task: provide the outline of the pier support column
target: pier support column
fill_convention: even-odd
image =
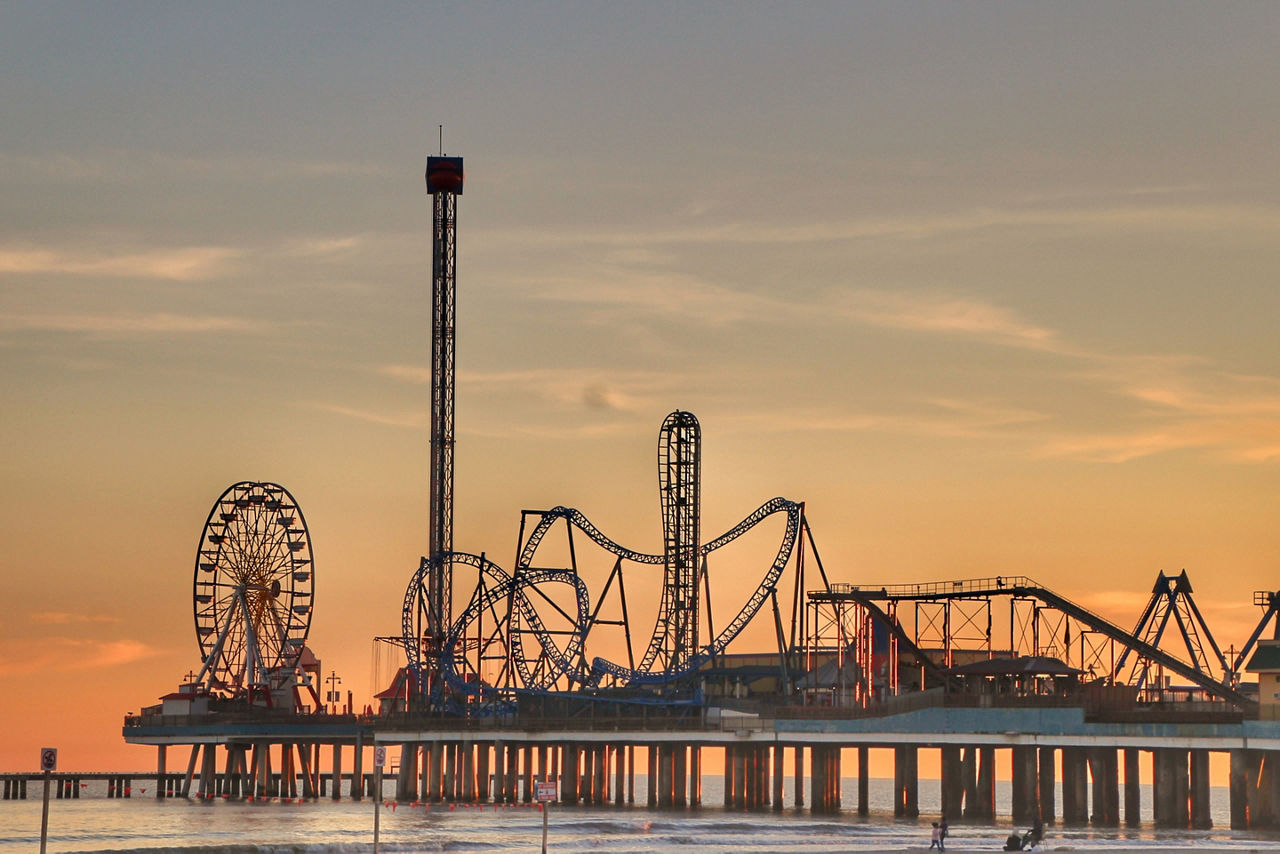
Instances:
[[[690,792],[689,797],[691,806],[700,807],[702,803],[701,758],[701,747],[693,744],[690,748],[689,779]]]
[[[495,803],[505,803],[507,795],[507,780],[506,765],[507,761],[506,746],[502,741],[494,741],[494,751],[492,796]],[[562,785],[562,802],[569,803],[566,793],[570,785],[567,773]],[[566,745],[566,768],[568,763],[570,747]],[[576,793],[576,781],[573,788]],[[572,802],[576,804],[576,799]]]
[[[1209,829],[1213,826],[1210,807],[1209,750],[1197,749],[1190,752],[1190,800],[1191,826],[1196,829]]]
[[[444,798],[450,801],[461,802],[463,789],[465,782],[463,768],[465,745],[460,741],[450,741],[443,745],[441,790]]]
[[[740,749],[742,760],[739,770],[741,775],[740,786],[742,805],[747,811],[754,811],[758,806],[758,753],[755,745],[744,745]]]
[[[401,802],[417,801],[418,796],[417,790],[418,766],[418,744],[406,743],[400,746],[400,760],[396,785],[396,801]]]
[[[1271,827],[1274,820],[1274,814],[1272,808],[1272,790],[1275,783],[1269,761],[1271,755],[1265,751],[1249,750],[1248,779],[1249,828],[1253,829]]]
[[[194,776],[196,763],[201,749],[199,744],[194,744],[192,747],[185,775],[182,781],[180,795],[183,798],[189,798],[192,778]]]
[[[794,788],[794,806],[797,810],[802,809],[805,803],[804,788],[805,772],[804,745],[797,745],[793,748],[794,752],[793,759],[794,766],[793,770]]]
[[[635,801],[635,768],[634,764],[635,752],[635,745],[628,744],[626,747],[627,765],[627,802],[632,805]]]
[[[618,806],[623,805],[625,798],[626,760],[626,749],[621,745],[614,747],[615,757],[614,786],[614,804]]]
[[[726,745],[724,749],[723,795],[724,805],[726,809],[737,807],[735,785],[736,780],[735,769],[735,763],[737,759],[737,747],[733,745]]]
[[[672,798],[673,806],[680,807],[686,807],[688,803],[688,747],[684,744],[678,744],[671,747],[673,755],[672,768],[672,788],[673,794]]]
[[[1038,795],[1039,817],[1041,821],[1047,824],[1053,824],[1056,819],[1056,800],[1055,795],[1056,773],[1055,748],[1049,747],[1041,747],[1038,751]]]
[[[961,751],[962,817],[969,818],[974,816],[974,810],[977,799],[977,752],[975,747],[964,747]]]
[[[1280,751],[1257,751],[1258,763],[1257,782],[1259,809],[1259,819],[1256,823],[1251,816],[1251,825],[1255,827],[1276,827],[1280,822]]]
[[[1118,766],[1115,748],[1105,748],[1099,747],[1090,749],[1088,756],[1088,765],[1092,783],[1092,822],[1098,826],[1119,826],[1119,816]]]
[[[335,742],[332,747],[331,790],[331,798],[336,801],[340,799],[341,795],[342,765],[342,747],[340,743]]]
[[[1124,792],[1124,819],[1126,826],[1137,827],[1141,825],[1141,813],[1140,758],[1140,751],[1136,748],[1123,748],[1125,785]]]
[[[669,808],[673,806],[674,798],[673,786],[674,766],[674,758],[673,749],[670,745],[664,744],[658,747],[659,768],[658,779],[658,793],[657,806],[661,808]]]
[[[1176,826],[1180,828],[1188,828],[1190,823],[1189,792],[1189,750],[1177,750],[1173,759],[1175,775],[1175,818]]]
[[[1063,748],[1061,752],[1063,812],[1063,823],[1070,825],[1082,825],[1088,822],[1088,778],[1086,752],[1084,748]]]
[[[519,803],[520,794],[519,790],[520,782],[520,773],[521,749],[519,745],[513,744],[508,746],[509,759],[508,770],[508,783],[509,803]]]
[[[213,743],[206,743],[203,747],[203,754],[199,785],[197,791],[197,798],[207,799],[213,797],[216,783],[216,753],[217,745]]]
[[[532,803],[534,795],[534,759],[536,748],[531,745],[526,745],[521,748],[523,756],[523,767],[522,772],[523,782],[522,803]]]
[[[564,750],[564,762],[562,768],[562,776],[565,792],[564,802],[570,804],[578,804],[581,797],[580,791],[581,775],[580,748],[575,745],[565,745]]]
[[[476,746],[476,799],[481,803],[487,803],[492,793],[489,788],[489,753],[493,748],[493,744],[488,741],[480,741]],[[543,748],[543,774],[547,773],[547,748]]]
[[[439,739],[432,741],[430,746],[427,790],[424,794],[424,799],[434,803],[442,800],[444,793],[443,787],[444,745]]]
[[[1015,824],[1032,823],[1038,816],[1039,812],[1036,789],[1037,783],[1036,748],[1027,746],[1014,746],[1012,750],[1012,817]]]
[[[157,746],[157,774],[156,799],[162,799],[166,797],[165,774],[166,776],[166,755],[167,745],[162,744]]]
[[[772,796],[771,805],[774,811],[780,811],[784,809],[784,786],[785,776],[784,749],[781,744],[775,744],[772,748]]]
[[[823,790],[827,787],[826,766],[823,762],[823,747],[816,744],[809,747],[809,813],[819,814],[823,809]]]
[[[948,819],[961,817],[964,792],[964,782],[963,765],[960,746],[955,745],[947,745],[940,748],[941,775],[940,788],[940,814]]]
[[[996,752],[994,747],[978,747],[977,752],[977,784],[976,795],[972,817],[989,820],[995,819],[995,806]]]
[[[1248,752],[1244,750],[1231,750],[1230,755],[1229,790],[1230,814],[1230,825],[1232,830],[1247,830],[1249,826],[1249,803],[1247,778]]]
[[[1185,827],[1185,823],[1179,825],[1178,789],[1178,778],[1180,770],[1177,766],[1177,759],[1182,758],[1185,764],[1185,757],[1179,750],[1159,748],[1152,751],[1153,759],[1154,819],[1157,827]],[[1181,770],[1181,774],[1185,775],[1185,766]]]
[[[647,775],[648,779],[647,790],[647,804],[649,808],[654,808],[658,802],[658,793],[659,753],[657,744],[649,744],[647,748]]]
[[[350,796],[352,800],[360,801],[363,795],[363,786],[362,771],[364,746],[362,734],[358,733],[356,739],[353,757],[353,772],[350,787]]]
[[[833,780],[831,754],[834,749],[826,745],[815,745],[810,748],[811,758],[811,812],[821,814],[834,812],[839,807],[833,804],[833,789],[837,782]]]
[[[297,774],[300,779],[301,784],[294,797],[300,796],[305,799],[314,799],[316,795],[315,777],[313,775],[312,753],[311,744],[297,744],[298,761],[297,766]]]
[[[592,761],[592,803],[596,805],[602,805],[608,802],[608,745],[600,744],[595,746]]]
[[[477,745],[468,739],[463,741],[461,750],[462,770],[462,790],[461,795],[464,802],[470,803],[476,801],[476,774],[475,761],[477,750]]]
[[[859,816],[867,816],[869,811],[869,747],[861,744],[857,749],[858,782],[857,797],[857,811]]]
[[[895,786],[894,813],[895,817],[915,818],[919,816],[918,795],[918,749],[914,745],[895,747]]]

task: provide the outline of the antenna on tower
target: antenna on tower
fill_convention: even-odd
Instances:
[[[438,125],[439,133],[439,154],[443,157],[443,124]]]

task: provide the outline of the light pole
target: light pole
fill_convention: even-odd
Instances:
[[[339,701],[339,693],[336,686],[340,685],[342,680],[336,675],[336,671],[331,671],[331,675],[324,680],[329,685],[329,689],[326,695],[326,702],[334,704],[330,713],[336,714],[336,708]]]

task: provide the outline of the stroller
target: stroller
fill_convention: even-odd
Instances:
[[[1021,851],[1030,850],[1039,844],[1043,836],[1043,825],[1038,819],[1032,828],[1020,836],[1016,834],[1011,834],[1005,843],[1004,851]]]

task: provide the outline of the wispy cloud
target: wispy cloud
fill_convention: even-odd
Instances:
[[[984,438],[1007,437],[1012,429],[1047,420],[1049,416],[1045,413],[1004,405],[997,401],[946,399],[920,400],[893,412],[842,412],[820,409],[788,408],[784,413],[773,409],[738,415],[727,415],[722,418],[721,429],[755,432],[802,433],[883,433],[958,438]]]
[[[188,315],[158,312],[152,313],[79,314],[0,314],[0,332],[33,331],[72,333],[91,333],[115,335],[146,334],[184,334],[225,332],[254,333],[266,331],[271,325],[263,321],[237,317],[210,315]]]
[[[129,664],[161,654],[161,650],[135,639],[91,640],[61,637],[11,640],[0,644],[0,676],[64,673],[97,670]]]
[[[784,301],[720,285],[683,272],[629,268],[622,265],[590,265],[574,276],[542,277],[528,283],[524,292],[532,299],[626,312],[630,315],[658,316],[675,321],[717,326],[735,323],[745,319],[795,314],[797,310]]]
[[[1122,462],[1171,451],[1200,450],[1240,464],[1280,461],[1280,378],[1222,371],[1204,360],[1181,357],[1097,356],[1092,358],[1092,365],[1081,372],[1083,377],[1118,398],[1132,402],[1124,427],[1083,431],[1053,437],[1040,448],[1042,455],[1104,462]]]
[[[428,420],[426,413],[421,411],[415,412],[387,413],[327,402],[309,402],[302,404],[312,409],[362,421],[391,427],[420,429],[427,426]]]
[[[0,274],[53,274],[155,279],[177,281],[190,281],[210,278],[223,272],[229,263],[242,255],[241,251],[227,247],[191,247],[119,253],[85,250],[71,251],[34,247],[0,246]]]
[[[287,241],[276,250],[278,254],[298,258],[329,259],[351,254],[368,246],[369,238],[364,235],[345,235],[304,238]]]
[[[626,230],[605,228],[544,230],[535,227],[488,232],[508,244],[535,247],[578,246],[638,247],[660,245],[802,244],[879,239],[915,241],[962,235],[986,230],[1027,228],[1082,231],[1220,234],[1224,232],[1264,234],[1280,233],[1280,208],[1206,203],[1116,203],[1109,200],[1099,204],[1071,206],[1033,205],[975,208],[947,214],[934,213],[888,217],[858,217],[820,221],[807,219],[800,224],[737,221],[667,228],[630,227]]]
[[[247,156],[183,157],[160,152],[117,149],[87,154],[52,153],[33,155],[0,152],[0,168],[12,174],[38,175],[42,180],[119,182],[123,181],[166,180],[171,176],[180,176],[184,181],[196,176],[221,180],[274,181],[298,177],[350,177],[365,178],[388,174],[385,167],[369,162],[287,157],[276,158]]]
[[[905,294],[880,290],[860,289],[843,296],[842,305],[846,317],[870,326],[926,333],[975,336],[997,343],[1037,349],[1054,349],[1060,338],[1053,330],[1026,321],[1011,309],[985,302],[943,294]]]
[[[493,393],[505,396],[520,393],[567,406],[583,405],[592,409],[634,412],[645,409],[677,383],[671,376],[654,371],[634,370],[611,371],[596,369],[571,367],[501,371],[459,371],[457,381],[480,393]],[[431,382],[430,369],[419,365],[390,364],[378,367],[377,372],[384,376],[409,383],[425,385]]]
[[[112,623],[119,622],[119,618],[111,615],[75,613],[69,612],[36,612],[29,615],[29,622],[34,624],[61,625],[91,623]]]

